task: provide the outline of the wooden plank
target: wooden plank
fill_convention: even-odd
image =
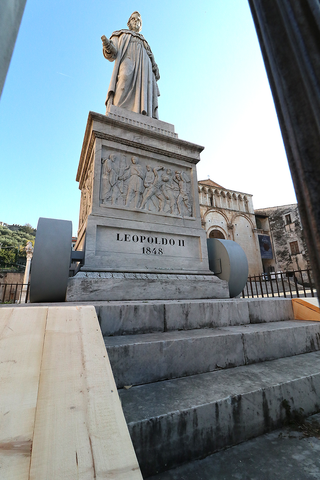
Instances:
[[[13,311],[13,308],[5,307],[1,307],[0,312],[0,337],[1,337],[2,332],[6,327],[7,322],[11,316]]]
[[[29,473],[35,414],[37,401],[41,362],[47,313],[47,308],[43,307],[31,308],[21,308],[5,308],[0,310],[0,479],[24,480],[29,478]]]
[[[320,321],[320,309],[317,305],[317,300],[307,299],[292,299],[293,311],[294,315],[294,319],[299,320]]]
[[[44,480],[61,479],[68,480],[113,479],[130,480],[142,478],[125,421],[94,307],[49,307],[43,356],[30,471],[30,480]]]

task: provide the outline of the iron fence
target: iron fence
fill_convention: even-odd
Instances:
[[[253,276],[249,276],[245,287],[242,293],[242,298],[260,298],[279,297],[286,298],[315,297],[317,294],[312,277],[312,273],[310,269],[305,270],[296,270],[284,272],[274,272]],[[0,303],[29,303],[30,284],[12,283],[0,283]]]
[[[317,294],[312,277],[312,273],[310,269],[304,270],[295,270],[283,272],[274,272],[253,276],[249,276],[245,287],[242,293],[242,298],[264,298],[275,297],[288,298],[315,297]]]
[[[30,283],[26,284],[16,283],[0,283],[0,303],[28,303],[29,297]]]

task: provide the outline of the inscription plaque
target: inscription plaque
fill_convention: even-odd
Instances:
[[[121,259],[125,265],[132,265],[132,268],[141,263],[148,269],[165,269],[169,270],[176,269],[183,269],[183,263],[187,264],[201,261],[201,247],[200,238],[195,236],[182,235],[172,234],[168,235],[161,232],[151,232],[140,230],[122,228],[98,226],[97,230],[95,256],[104,257],[109,257],[112,265],[114,258]]]

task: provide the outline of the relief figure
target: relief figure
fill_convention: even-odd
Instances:
[[[179,187],[179,194],[177,200],[177,208],[180,215],[183,216],[183,212],[182,207],[184,205],[187,211],[189,216],[191,216],[192,212],[189,195],[189,185],[191,182],[187,174],[176,170],[175,175],[174,181]]]
[[[80,223],[79,221],[80,226],[84,223],[85,219],[86,208],[87,200],[87,195],[86,188],[84,187],[81,192],[80,212],[79,218],[80,216]]]
[[[144,177],[143,167],[138,163],[138,158],[134,156],[130,158],[132,162],[130,166],[126,167],[123,176],[119,179],[124,181],[129,178],[127,194],[126,199],[126,206],[129,206],[132,201],[134,208],[139,208],[140,198],[142,193],[144,189],[143,183]]]
[[[119,170],[119,176],[118,185],[121,195],[124,196],[124,201],[126,197],[126,191],[124,182],[123,177],[125,171],[127,166],[126,156],[124,155],[123,155],[120,161]]]
[[[152,185],[153,181],[154,183],[155,175],[150,165],[146,165],[147,172],[145,176],[144,183],[144,187],[146,188],[148,188]]]
[[[175,195],[175,190],[173,182],[172,171],[171,169],[167,169],[165,173],[164,174],[163,173],[161,178],[163,183],[161,186],[161,190],[163,194],[166,201],[168,202],[169,206],[169,211],[170,215],[175,213],[175,208],[176,200],[178,195]],[[163,211],[165,208],[166,202],[164,202]]]
[[[158,210],[161,211],[163,207],[164,199],[161,189],[162,181],[158,173],[159,170],[163,170],[165,168],[162,166],[160,167],[156,167],[153,169],[154,179],[152,183],[145,190],[143,194],[141,206],[140,208],[142,209],[145,207],[148,200],[152,200],[153,197],[156,197],[159,201],[159,205]]]
[[[155,179],[155,175],[151,166],[150,165],[146,165],[146,169],[147,171],[145,175],[144,182],[143,184],[145,189],[147,189],[152,185]],[[150,210],[154,210],[154,208],[158,208],[157,207],[153,201],[152,199],[149,199],[145,202],[144,207],[145,208]],[[145,192],[147,190],[144,190],[144,191]]]
[[[81,195],[80,218],[80,224],[84,223],[89,214],[92,203],[92,193],[93,185],[92,187],[93,179],[93,165],[91,165],[90,169],[89,169],[83,186],[81,191]]]
[[[117,155],[111,153],[108,157],[101,160],[102,165],[101,184],[101,196],[102,204],[105,204],[106,202],[111,200],[111,204],[115,204],[118,198],[120,193],[119,185],[119,169],[117,159]]]

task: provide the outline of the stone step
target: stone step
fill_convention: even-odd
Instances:
[[[179,330],[189,330],[203,328],[209,328],[286,320],[294,319],[291,299],[275,298],[267,298],[263,299],[237,299],[215,300],[168,301],[120,302],[93,302],[99,319],[103,336],[122,335],[129,335],[143,333],[165,332]]]
[[[130,385],[137,385],[213,371],[219,369],[251,364],[314,351],[320,349],[320,322],[296,321],[287,321],[208,329],[122,336],[104,338],[114,375],[118,388]]]
[[[282,428],[234,446],[215,453],[203,459],[193,461],[162,473],[153,476],[148,480],[228,480],[232,479],[243,480],[295,480],[314,480],[320,478],[320,439],[317,433],[320,428],[320,413],[304,419],[299,419]]]
[[[203,457],[228,446],[234,445],[279,427],[284,422],[289,411],[302,410],[305,415],[310,415],[320,411],[320,351],[307,354],[284,358],[262,363],[244,366],[145,385],[133,387],[119,392],[124,412],[135,449],[144,478],[195,459]]]

